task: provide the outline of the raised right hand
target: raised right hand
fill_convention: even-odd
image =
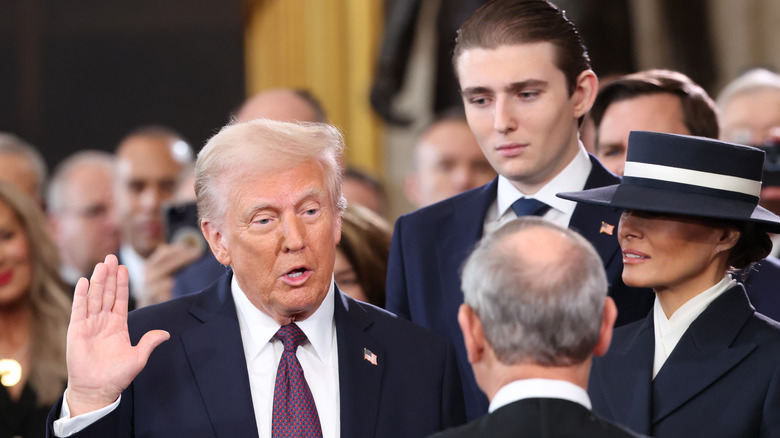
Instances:
[[[135,348],[131,345],[127,323],[129,289],[127,268],[119,265],[115,255],[108,255],[104,263],[97,264],[90,281],[83,277],[78,281],[75,291],[70,323],[67,336],[67,358],[68,378],[67,401],[72,417],[99,409],[113,403],[144,367],[152,351],[171,336],[164,330],[155,330],[145,333]]]

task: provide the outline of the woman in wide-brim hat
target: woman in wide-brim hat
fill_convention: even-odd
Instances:
[[[641,433],[658,437],[780,437],[780,324],[755,312],[741,283],[729,274],[747,268],[768,255],[772,245],[767,232],[780,232],[780,217],[758,206],[764,152],[759,149],[697,137],[637,131],[630,133],[625,175],[619,185],[557,195],[565,199],[624,209],[617,233],[624,261],[623,280],[628,286],[653,288],[656,294],[655,306],[647,318],[615,330],[612,345],[605,356],[595,359],[588,389],[596,412]]]

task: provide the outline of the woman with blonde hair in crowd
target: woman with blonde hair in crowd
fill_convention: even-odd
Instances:
[[[58,273],[59,262],[56,248],[50,237],[44,215],[36,204],[8,183],[0,182],[0,437],[43,437],[45,433],[46,416],[63,391],[67,380],[65,343],[70,312],[70,297]]]

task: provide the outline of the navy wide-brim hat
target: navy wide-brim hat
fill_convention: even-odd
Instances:
[[[700,137],[641,131],[632,131],[629,136],[629,143],[623,177],[620,184],[576,192],[558,193],[557,197],[584,203],[634,210],[739,221],[757,222],[767,232],[780,233],[780,217],[758,205],[765,152],[761,149]]]

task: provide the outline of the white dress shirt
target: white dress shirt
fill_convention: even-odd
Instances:
[[[568,381],[537,378],[538,379],[524,379],[511,382],[498,390],[489,405],[489,412],[491,413],[504,406],[519,400],[533,398],[553,398],[566,400],[580,404],[590,410],[591,404],[588,394],[583,388]]]
[[[142,257],[128,244],[123,244],[119,250],[119,256],[121,263],[127,267],[130,287],[130,295],[138,302],[144,298],[147,292],[144,290],[145,280],[145,274],[146,260]]]
[[[557,175],[545,185],[537,193],[530,195],[524,194],[519,190],[504,176],[498,175],[497,198],[488,209],[484,224],[483,234],[487,234],[497,229],[502,225],[517,217],[511,207],[516,200],[523,197],[536,199],[543,202],[551,207],[542,217],[564,227],[568,226],[577,203],[557,197],[556,193],[578,191],[583,189],[591,171],[592,165],[588,153],[580,143],[578,152],[572,161]]]
[[[307,337],[308,341],[298,347],[296,353],[316,405],[324,438],[338,438],[340,434],[340,395],[339,390],[337,341],[334,316],[334,283],[332,279],[329,291],[319,308],[307,320],[295,322]],[[281,342],[273,337],[281,326],[272,318],[255,307],[240,288],[234,276],[230,285],[236,308],[249,377],[250,391],[252,397],[259,438],[271,438],[274,389],[277,369],[284,349]],[[95,411],[71,418],[67,398],[63,399],[60,417],[53,425],[55,436],[66,437],[77,433],[111,412],[120,404],[121,396],[113,404]]]
[[[668,319],[666,316],[657,297],[654,304],[653,315],[655,337],[654,360],[653,369],[653,378],[655,378],[683,335],[691,324],[710,304],[714,300],[737,283],[727,274],[720,282],[692,298],[681,306]]]
[[[327,295],[318,309],[307,320],[295,322],[309,339],[297,349],[296,355],[300,363],[316,405],[324,438],[338,438],[340,434],[340,404],[338,370],[337,340],[334,317],[334,287],[332,282]],[[253,305],[240,288],[234,276],[232,282],[232,292],[236,307],[248,369],[251,394],[260,438],[271,438],[274,388],[277,370],[284,348],[281,341],[273,337],[280,327],[276,321]]]

